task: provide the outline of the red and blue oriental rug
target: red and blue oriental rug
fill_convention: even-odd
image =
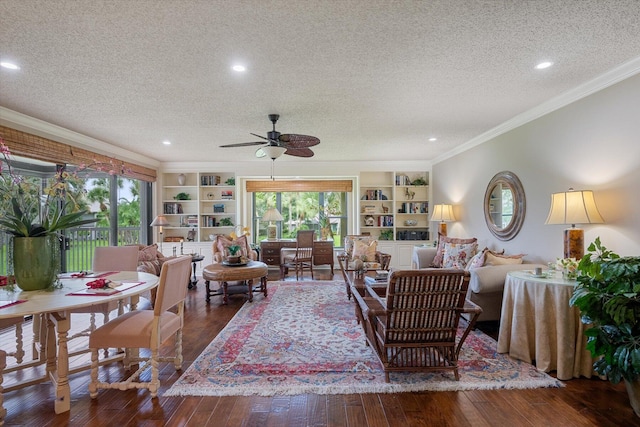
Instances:
[[[530,365],[496,353],[496,341],[478,330],[472,332],[466,341],[460,356],[460,381],[456,381],[452,372],[422,373],[391,373],[391,383],[385,383],[382,367],[371,348],[366,345],[361,326],[356,323],[353,302],[347,299],[344,283],[336,281],[305,281],[301,282],[269,282],[269,298],[257,296],[252,303],[246,303],[229,323],[164,395],[169,396],[202,396],[304,394],[336,394],[487,389],[559,387],[561,383]]]

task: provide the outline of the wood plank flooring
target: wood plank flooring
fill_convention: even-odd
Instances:
[[[8,410],[6,425],[37,426],[258,426],[462,426],[640,426],[640,420],[633,413],[623,384],[614,385],[598,379],[577,379],[565,382],[566,387],[559,389],[505,390],[446,392],[422,392],[386,394],[319,395],[224,397],[161,397],[151,400],[147,391],[102,390],[96,400],[91,400],[86,389],[90,378],[87,370],[70,376],[72,401],[70,412],[58,415],[54,414],[52,388],[48,382],[5,393],[5,406]],[[205,301],[202,280],[195,289],[189,291],[186,303],[186,324],[184,334],[184,368],[188,367],[233,316],[244,302],[243,295],[231,296],[229,305],[222,306],[220,297],[214,297],[209,305]],[[180,375],[171,364],[161,364],[161,395]],[[108,370],[109,376],[116,378],[122,376],[122,367],[113,363]],[[316,279],[330,279],[328,270],[316,269]],[[269,278],[277,281],[279,272],[273,270]],[[7,346],[7,337],[4,333],[0,345]],[[25,350],[30,355],[30,345]],[[171,342],[164,349],[170,348]]]

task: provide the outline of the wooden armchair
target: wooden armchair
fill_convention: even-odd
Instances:
[[[438,270],[413,270],[393,271],[390,275],[387,289],[366,285],[364,297],[355,289],[351,289],[354,296],[356,315],[364,330],[368,344],[372,346],[383,366],[387,383],[390,371],[426,371],[453,370],[456,380],[459,380],[458,367],[458,357],[461,347],[482,311],[480,307],[465,299],[470,277],[468,272],[463,270],[442,269]],[[462,313],[471,313],[471,319],[461,336],[456,337],[458,326]]]
[[[391,259],[391,255],[377,250],[377,241],[374,237],[366,235],[346,235],[344,239],[344,245],[345,251],[337,256],[344,271],[353,271],[355,268],[354,262],[356,258],[363,259],[366,270],[388,270]]]

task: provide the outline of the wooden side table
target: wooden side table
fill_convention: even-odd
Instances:
[[[262,292],[266,298],[268,294],[267,287],[267,282],[268,268],[265,263],[257,261],[249,261],[246,265],[238,266],[228,266],[221,263],[211,264],[203,268],[203,279],[205,280],[206,292],[206,301],[209,302],[212,296],[223,295],[223,304],[228,304],[228,295],[236,293],[247,293],[249,302],[252,302],[253,292]],[[220,287],[214,291],[210,289],[210,281],[215,281],[219,283]],[[260,280],[260,285],[255,288],[253,286],[255,278]],[[240,282],[236,284],[231,284],[228,282]]]

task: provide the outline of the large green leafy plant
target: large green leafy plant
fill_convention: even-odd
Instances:
[[[0,229],[16,237],[37,237],[50,235],[66,229],[96,222],[95,218],[85,218],[88,212],[80,208],[77,199],[73,197],[72,185],[77,184],[77,177],[73,174],[62,169],[58,170],[54,177],[45,188],[40,188],[34,183],[13,171],[11,164],[10,151],[0,138],[0,150],[7,171],[2,170],[2,162],[0,162],[0,197],[5,208],[3,214],[0,218]]]
[[[576,286],[570,303],[580,309],[583,323],[594,325],[584,332],[588,336],[587,347],[594,357],[603,356],[594,363],[594,370],[602,375],[606,375],[612,383],[617,383],[623,378],[628,381],[635,381],[640,375],[640,257],[622,257],[606,249],[597,238],[588,248],[588,253],[583,257],[578,266],[579,273]]]

